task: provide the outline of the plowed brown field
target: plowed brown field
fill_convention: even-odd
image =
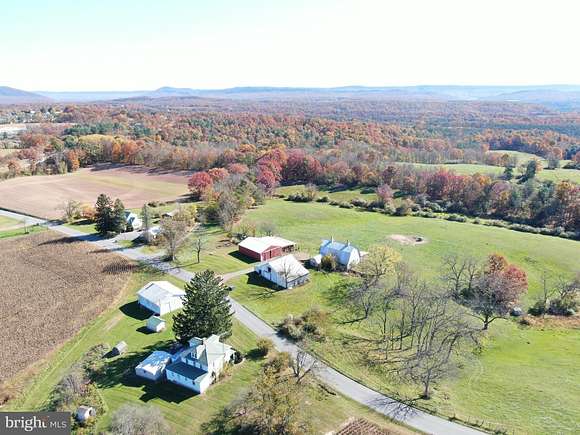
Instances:
[[[99,193],[105,193],[114,198],[121,198],[126,208],[137,208],[150,201],[167,201],[174,200],[188,193],[187,183],[189,173],[184,171],[178,172],[164,172],[152,170],[138,166],[113,165],[104,164],[89,168],[83,168],[73,173],[58,175],[20,177],[0,182],[0,207],[17,211],[39,217],[52,219],[61,217],[62,213],[58,207],[68,200],[75,200],[85,204],[94,204]]]

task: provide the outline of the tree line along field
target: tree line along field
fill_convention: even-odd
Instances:
[[[8,405],[10,410],[26,409],[31,410],[43,410],[50,401],[51,391],[72,365],[81,359],[83,354],[93,346],[100,344],[113,345],[121,340],[126,341],[129,348],[128,353],[108,360],[104,374],[97,382],[98,391],[105,403],[107,413],[98,420],[96,431],[105,431],[114,412],[125,404],[150,404],[160,409],[173,430],[177,433],[204,433],[202,425],[208,422],[232,401],[239,397],[252,385],[264,360],[250,357],[241,364],[234,367],[230,375],[213,386],[202,396],[191,395],[188,391],[167,383],[152,384],[138,378],[134,374],[134,366],[152,351],[166,345],[173,339],[171,314],[166,317],[168,324],[165,331],[155,334],[145,333],[143,329],[148,313],[138,308],[135,292],[146,283],[153,280],[167,280],[180,287],[184,284],[156,270],[142,268],[134,270],[118,304],[111,308],[98,318],[88,324],[56,353],[30,382],[24,394]],[[382,416],[337,394],[331,394],[321,389],[308,397],[308,411],[313,417],[314,433],[324,433],[337,428],[350,417],[363,417],[380,425],[395,435],[407,435],[413,432],[403,427],[395,425]],[[227,339],[228,343],[245,354],[255,349],[257,337],[249,330],[238,322],[234,321],[232,336]]]
[[[492,325],[482,353],[469,359],[456,376],[438,385],[433,399],[420,403],[433,411],[467,420],[484,420],[493,427],[515,429],[524,433],[542,433],[548,426],[562,433],[572,431],[580,417],[580,377],[576,368],[580,353],[580,330],[574,327],[546,326],[542,328],[520,326],[514,321],[497,320]],[[376,244],[388,244],[401,253],[403,260],[422,276],[437,285],[441,261],[446,254],[457,253],[482,258],[497,251],[528,273],[529,291],[522,301],[524,309],[533,303],[541,290],[542,274],[544,270],[552,276],[572,277],[577,270],[580,253],[578,242],[546,236],[515,232],[499,228],[413,217],[400,218],[337,208],[315,203],[295,203],[273,199],[264,206],[248,212],[244,221],[256,223],[275,222],[278,235],[298,242],[300,251],[316,252],[321,239],[333,236],[338,240],[348,240],[365,250]],[[333,288],[342,278],[339,274],[313,272],[310,284],[287,291],[274,291],[252,275],[241,277],[231,282],[235,288],[232,296],[271,324],[276,325],[288,314],[299,315],[315,305],[336,314],[341,311],[340,302],[336,300]],[[406,390],[407,386],[394,384],[386,374],[365,365],[361,358],[364,350],[343,339],[343,334],[365,335],[365,331],[357,327],[336,324],[329,341],[312,345],[316,353],[340,370],[371,387],[387,392]],[[427,239],[427,243],[413,246],[399,244],[389,239],[391,234],[418,235]]]
[[[0,364],[0,382],[9,380],[23,370],[36,363],[73,336],[87,323],[107,309],[122,289],[130,276],[131,264],[123,258],[108,252],[99,252],[96,247],[87,243],[69,240],[49,231],[21,237],[13,237],[0,240],[0,278],[2,282],[0,302],[1,323],[0,338],[3,354]]]
[[[187,172],[160,172],[137,166],[110,165],[105,164],[81,169],[75,172],[62,175],[39,176],[14,178],[0,183],[0,207],[9,209],[44,218],[59,218],[63,213],[58,209],[66,200],[74,200],[84,204],[93,204],[100,193],[105,193],[114,198],[120,198],[127,208],[141,207],[145,203],[151,201],[170,201],[187,194]]]

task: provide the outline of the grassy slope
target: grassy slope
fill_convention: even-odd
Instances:
[[[178,285],[182,285],[172,278],[155,272],[140,272],[133,275],[120,308],[114,308],[86,327],[73,339],[51,357],[20,399],[10,404],[11,410],[27,410],[40,409],[46,403],[53,387],[75,361],[92,346],[101,343],[112,345],[123,339],[128,343],[129,350],[127,354],[107,361],[107,373],[99,383],[99,390],[109,411],[99,421],[98,429],[105,429],[113,412],[125,403],[150,403],[160,408],[177,433],[199,433],[200,425],[209,419],[251,385],[260,368],[261,362],[249,359],[233,369],[231,376],[209,389],[203,396],[193,396],[186,391],[167,383],[153,384],[141,380],[132,374],[134,366],[151,351],[167,343],[172,337],[170,316],[166,316],[169,326],[164,332],[157,334],[148,334],[141,331],[147,314],[138,309],[135,300],[135,291],[148,281],[155,279],[167,279]],[[314,417],[315,429],[319,432],[326,432],[336,427],[351,416],[363,416],[385,426],[405,431],[389,422],[381,416],[339,395],[317,394],[309,398],[308,410]],[[235,321],[233,334],[228,342],[244,353],[254,348],[256,338],[247,328]]]
[[[439,167],[443,167],[461,174],[472,174],[477,173],[495,175],[501,175],[505,171],[503,167],[492,166],[481,164],[446,164],[436,165],[415,163],[414,166],[428,168]],[[549,180],[557,182],[557,181],[568,180],[578,183],[580,183],[580,170],[559,168],[554,170],[544,169],[537,176],[539,180]]]
[[[580,376],[576,368],[580,353],[580,331],[520,329],[512,323],[499,321],[492,325],[493,338],[482,355],[466,365],[457,378],[441,384],[439,394],[427,405],[447,414],[469,419],[482,418],[495,425],[536,433],[542,432],[542,422],[557,421],[561,427],[570,429],[580,417],[579,390]],[[575,269],[580,249],[578,242],[475,225],[417,218],[399,218],[341,209],[319,204],[296,204],[277,200],[249,214],[247,220],[259,221],[267,217],[277,223],[281,235],[294,240],[314,252],[321,238],[330,236],[327,232],[330,227],[335,238],[349,239],[365,248],[374,243],[384,243],[389,234],[421,234],[429,239],[429,244],[410,247],[393,246],[400,250],[404,258],[424,275],[435,277],[441,256],[449,252],[469,253],[480,257],[492,252],[501,252],[528,271],[532,295],[539,292],[541,269],[571,275]],[[277,324],[287,313],[298,314],[315,305],[335,310],[329,289],[341,277],[313,272],[311,284],[289,291],[272,292],[252,276],[237,278],[233,296],[270,323]],[[341,370],[375,388],[388,390],[394,386],[377,372],[362,368],[356,352],[348,352],[338,337],[344,331],[358,333],[362,331],[339,327],[334,335],[336,339],[317,347],[317,351]],[[541,411],[529,402],[545,405]],[[562,406],[564,399],[569,405]]]
[[[565,273],[570,276],[577,268],[577,259],[580,254],[580,243],[573,241],[547,236],[516,232],[500,228],[453,222],[437,219],[428,219],[416,217],[393,217],[375,213],[343,209],[325,204],[312,203],[308,204],[290,202],[279,200],[272,200],[265,206],[248,212],[245,219],[254,222],[273,221],[276,225],[280,236],[299,242],[300,248],[316,254],[321,239],[333,236],[338,240],[350,240],[364,250],[375,244],[390,244],[401,253],[405,260],[427,277],[437,276],[442,256],[448,253],[459,253],[483,258],[488,254],[498,252],[504,254],[509,261],[517,263],[527,271],[530,284],[530,293],[533,297],[539,291],[542,268],[555,273]],[[413,246],[403,246],[389,239],[390,234],[420,235],[429,239],[427,244]]]

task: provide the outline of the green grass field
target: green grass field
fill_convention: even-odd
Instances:
[[[336,190],[325,188],[320,188],[318,197],[327,196],[332,200],[339,201],[349,201],[356,198],[361,198],[367,200],[373,200],[377,198],[376,193],[367,193],[363,192],[364,189],[357,188],[353,189]],[[305,185],[293,185],[291,186],[284,186],[277,188],[276,193],[284,195],[288,195],[301,192],[304,190]]]
[[[496,321],[491,328],[491,338],[481,356],[471,359],[456,377],[438,386],[434,399],[421,405],[446,415],[473,421],[482,419],[494,427],[515,429],[524,433],[543,433],[542,422],[570,431],[580,418],[580,375],[576,369],[580,354],[580,330],[522,329],[510,321]],[[571,277],[577,269],[580,247],[578,242],[545,236],[514,232],[499,228],[412,217],[399,218],[372,213],[341,209],[322,204],[291,203],[274,199],[265,206],[247,213],[246,219],[256,223],[268,219],[277,224],[280,235],[295,241],[312,253],[316,251],[321,238],[333,236],[340,240],[349,240],[364,249],[374,244],[389,243],[424,277],[435,281],[442,255],[454,252],[482,257],[498,251],[527,271],[530,284],[530,292],[524,305],[531,303],[539,292],[542,270]],[[235,288],[232,297],[275,326],[288,314],[299,315],[309,308],[319,306],[335,313],[341,309],[333,299],[332,286],[342,277],[313,271],[308,285],[291,290],[273,292],[252,274],[232,281]],[[341,339],[341,333],[365,334],[356,328],[336,325],[328,342],[314,346],[316,352],[338,369],[374,388],[387,392],[395,390],[409,392],[408,387],[394,384],[384,373],[362,366],[359,349],[348,349]],[[427,245],[403,246],[388,239],[389,234],[420,235],[428,239]],[[544,404],[542,409],[531,407],[527,403]],[[568,402],[567,407],[560,406],[563,400]]]
[[[256,223],[270,221],[276,224],[279,235],[294,241],[300,245],[300,249],[313,254],[317,252],[321,239],[333,237],[338,240],[349,240],[364,250],[375,244],[388,244],[398,250],[406,261],[427,278],[433,278],[437,276],[442,257],[449,253],[459,253],[483,259],[488,254],[499,252],[526,270],[530,284],[530,297],[534,298],[540,288],[540,280],[543,269],[555,273],[563,273],[570,277],[578,268],[578,260],[580,253],[580,244],[575,241],[548,236],[517,232],[500,228],[416,217],[397,217],[368,212],[344,209],[316,203],[294,203],[281,200],[270,200],[267,205],[248,212],[244,220]],[[427,244],[412,246],[403,246],[388,237],[393,234],[418,235],[427,238]]]
[[[469,175],[477,173],[492,175],[500,175],[504,172],[504,167],[493,166],[481,164],[447,164],[435,165],[414,163],[413,166],[425,168],[443,167],[460,174]],[[539,180],[556,182],[565,180],[569,180],[580,184],[580,170],[559,168],[554,170],[546,169],[542,170],[537,176]]]
[[[14,227],[18,227],[22,226],[22,222],[15,219],[9,218],[4,216],[0,216],[0,231],[3,231],[9,229],[14,229]]]
[[[248,359],[233,369],[231,375],[210,388],[203,396],[193,395],[187,391],[169,383],[153,384],[136,377],[133,373],[134,366],[152,351],[167,344],[172,339],[171,324],[171,315],[165,316],[169,327],[161,333],[152,334],[142,331],[149,313],[137,307],[135,293],[142,285],[151,280],[165,279],[181,286],[174,278],[152,271],[134,273],[119,306],[112,309],[81,330],[78,335],[46,360],[36,376],[28,381],[23,395],[8,406],[12,410],[31,410],[42,409],[46,404],[55,385],[75,362],[92,346],[102,343],[112,346],[121,340],[126,341],[129,349],[126,354],[107,360],[105,375],[97,383],[99,393],[104,401],[107,411],[98,421],[97,430],[102,431],[106,429],[115,410],[127,403],[152,404],[160,409],[176,433],[200,433],[200,426],[208,421],[224,407],[250,387],[260,368],[262,360]],[[395,428],[405,434],[407,430],[394,425],[385,418],[339,395],[320,392],[309,394],[307,411],[311,415],[316,432],[325,433],[337,427],[351,416],[362,416],[390,428]],[[226,341],[245,354],[254,348],[256,339],[252,332],[238,322],[234,322],[233,335]]]
[[[236,245],[231,243],[223,231],[218,226],[202,226],[191,234],[188,240],[180,250],[177,256],[177,264],[187,270],[195,272],[207,269],[214,270],[216,273],[221,274],[249,268],[252,264],[252,260],[248,258],[238,254],[238,249]],[[200,236],[204,239],[204,245],[200,257],[200,262],[197,264],[197,255],[193,245],[195,239]]]
[[[8,238],[13,237],[23,236],[46,230],[46,228],[41,226],[31,226],[27,228],[27,232],[25,232],[24,228],[9,229],[5,230],[0,230],[0,239]]]

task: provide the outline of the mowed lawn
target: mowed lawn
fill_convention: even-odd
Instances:
[[[442,258],[451,253],[473,256],[482,260],[491,253],[498,253],[527,270],[531,290],[525,301],[533,301],[540,289],[540,283],[543,270],[553,274],[563,274],[570,278],[579,268],[580,242],[548,236],[516,232],[511,230],[468,223],[460,223],[437,219],[386,216],[382,214],[334,207],[327,204],[311,203],[296,203],[280,200],[271,200],[265,205],[249,211],[243,219],[254,223],[271,222],[276,225],[278,235],[297,242],[301,250],[316,254],[322,239],[333,237],[337,240],[350,241],[364,250],[374,245],[388,244],[400,252],[404,260],[425,278],[434,278],[438,276]],[[426,244],[412,246],[404,246],[390,239],[393,234],[422,236],[428,240]]]
[[[253,383],[260,370],[263,360],[249,358],[233,368],[231,375],[210,388],[204,395],[195,395],[186,390],[169,383],[154,384],[134,376],[134,366],[152,351],[168,345],[173,337],[171,329],[172,314],[164,316],[168,323],[167,329],[161,333],[155,334],[144,332],[144,325],[150,313],[138,307],[135,292],[149,280],[168,280],[179,286],[184,285],[173,278],[154,271],[141,271],[133,274],[124,299],[120,307],[114,308],[90,324],[47,361],[36,377],[29,381],[24,395],[8,405],[10,410],[36,410],[45,406],[55,385],[75,362],[92,346],[102,343],[112,346],[123,339],[128,345],[128,352],[124,355],[106,360],[106,373],[98,382],[99,391],[105,403],[107,413],[99,419],[97,430],[105,431],[113,413],[121,406],[128,403],[141,404],[152,404],[160,409],[177,434],[202,433],[201,427],[233,400],[241,396]],[[331,394],[321,389],[315,393],[309,394],[306,410],[311,416],[316,433],[325,433],[336,428],[349,417],[364,417],[402,434],[412,433],[406,429],[395,425],[382,416],[337,394]],[[256,337],[253,333],[235,320],[233,335],[226,341],[244,354],[255,348]]]
[[[88,168],[83,168],[73,173],[58,175],[19,177],[0,183],[0,206],[35,216],[46,218],[60,218],[63,212],[59,209],[65,201],[75,200],[84,204],[94,205],[99,194],[104,193],[114,198],[120,198],[127,208],[141,207],[144,203],[152,201],[173,201],[188,194],[187,182],[189,173],[183,172],[169,173],[151,170],[137,166],[103,164]]]
[[[432,400],[421,405],[449,416],[456,416],[465,420],[485,420],[488,425],[524,433],[545,433],[547,425],[558,429],[554,433],[571,433],[580,419],[580,374],[576,368],[580,357],[580,331],[576,329],[539,329],[518,327],[514,321],[500,321],[492,324],[489,339],[482,354],[469,359],[457,376],[439,385]],[[333,236],[339,240],[349,240],[365,249],[374,244],[389,243],[424,277],[436,281],[442,256],[451,252],[482,257],[497,251],[524,268],[528,274],[531,288],[526,305],[532,302],[539,291],[542,270],[571,277],[578,268],[580,249],[578,242],[545,236],[520,233],[498,228],[411,217],[400,218],[337,208],[322,204],[299,204],[274,199],[265,206],[249,213],[246,219],[257,223],[267,218],[276,223],[280,235],[295,241],[311,252],[315,252],[321,238]],[[231,281],[235,288],[232,296],[274,326],[288,314],[299,315],[313,306],[323,307],[334,313],[341,310],[333,298],[332,288],[342,277],[338,274],[312,272],[310,284],[295,289],[275,292],[252,274]],[[392,382],[386,374],[362,366],[360,355],[341,340],[341,333],[365,334],[363,330],[336,324],[329,341],[315,346],[316,352],[340,370],[374,388],[387,392],[399,389],[408,392],[408,388]],[[428,244],[404,247],[387,239],[390,234],[420,235],[428,239]]]

